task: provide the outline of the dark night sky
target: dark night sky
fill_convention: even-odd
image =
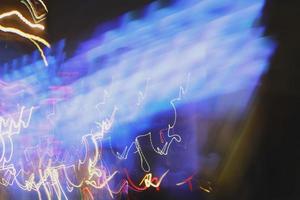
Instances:
[[[147,5],[155,0],[79,0],[44,0],[46,3],[49,11],[46,23],[46,27],[47,37],[51,43],[54,43],[61,39],[67,39],[67,49],[70,50],[75,49],[78,43],[85,39],[88,39],[98,25],[110,20],[118,21],[119,16],[129,11],[138,10],[142,10]],[[26,53],[29,53],[35,50],[33,45],[25,40],[15,41],[8,38],[4,35],[0,35],[0,53],[6,55],[0,57],[0,63],[4,63],[12,59],[20,56]],[[1,12],[7,11],[13,9],[21,10],[25,14],[29,14],[24,5],[18,0],[1,0],[0,7]],[[168,2],[168,0],[164,0],[162,4]]]
[[[55,40],[66,37],[75,36],[79,33],[86,33],[92,30],[95,26],[104,21],[116,18],[126,12],[131,10],[135,10],[141,8],[154,0],[89,0],[77,0],[67,1],[55,0],[51,0],[48,4],[50,12],[48,19],[48,30],[50,38]]]
[[[260,139],[257,143],[247,169],[240,179],[244,180],[232,192],[221,191],[215,195],[212,199],[218,199],[227,200],[236,199],[251,200],[255,199],[274,200],[295,200],[299,199],[300,193],[300,175],[299,171],[300,167],[300,141],[299,137],[300,89],[300,61],[299,57],[300,47],[300,28],[299,24],[300,14],[300,1],[266,0],[262,21],[266,28],[266,35],[274,38],[278,45],[276,50],[271,58],[268,72],[262,77],[258,100],[258,110],[257,114],[261,120],[262,125],[257,134]]]
[[[261,96],[259,100],[261,110],[264,110],[264,118],[261,133],[262,138],[258,148],[245,175],[245,182],[241,189],[253,195],[247,199],[250,199],[294,200],[299,199],[300,193],[299,171],[300,167],[300,141],[299,136],[300,90],[300,61],[299,57],[300,47],[300,28],[299,24],[300,14],[300,1],[293,1],[267,0],[265,6],[263,21],[267,29],[266,34],[274,37],[278,44],[277,48],[271,59],[268,73],[262,78]]]

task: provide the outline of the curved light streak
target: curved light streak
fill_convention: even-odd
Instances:
[[[47,12],[40,15],[38,15],[36,10],[34,6],[32,5],[31,0],[22,0],[21,3],[22,3],[26,6],[30,13],[33,19],[36,23],[38,23],[44,20],[46,17],[48,11],[47,7],[43,1],[42,0],[38,0],[41,4],[45,10]]]
[[[19,29],[14,28],[10,27],[7,27],[0,25],[0,31],[8,33],[12,33],[22,37],[29,40],[36,46],[39,51],[46,66],[48,66],[48,63],[46,58],[40,46],[37,42],[39,42],[43,44],[47,47],[50,48],[51,46],[46,40],[38,36],[34,35],[24,32]]]
[[[14,10],[0,14],[0,19],[4,19],[11,16],[15,15],[27,25],[32,28],[41,29],[39,30],[44,30],[45,28],[44,26],[40,24],[36,24],[31,22],[26,18],[18,11],[17,10]]]

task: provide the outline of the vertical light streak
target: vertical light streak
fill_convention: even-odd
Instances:
[[[47,65],[48,67],[48,62],[45,56],[43,51],[39,45],[38,43],[31,39],[30,40],[37,48],[40,53],[41,56],[46,67]]]

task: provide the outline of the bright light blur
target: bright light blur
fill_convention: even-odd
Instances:
[[[262,37],[263,27],[254,24],[259,17],[263,4],[263,0],[217,0],[193,1],[179,0],[172,5],[162,8],[156,3],[149,5],[143,18],[132,20],[129,12],[120,18],[121,25],[117,28],[104,31],[96,31],[90,39],[82,42],[72,57],[66,57],[64,51],[65,41],[52,45],[52,49],[44,51],[49,65],[46,69],[37,52],[22,57],[0,67],[0,138],[1,142],[0,173],[3,178],[2,185],[15,192],[15,199],[19,195],[43,199],[49,198],[68,199],[78,197],[79,193],[92,197],[104,190],[104,198],[111,198],[127,190],[142,191],[152,187],[172,187],[180,189],[191,187],[189,181],[193,181],[195,187],[206,192],[213,191],[207,183],[215,178],[217,168],[224,159],[224,153],[230,143],[230,139],[240,133],[234,129],[238,119],[246,116],[261,76],[267,69],[268,59],[274,49],[274,44],[266,38]],[[206,187],[201,184],[201,178],[205,177]],[[200,177],[193,180],[195,174]]]

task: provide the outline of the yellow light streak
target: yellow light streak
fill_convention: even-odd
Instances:
[[[2,31],[8,33],[12,33],[20,36],[31,41],[37,48],[40,53],[43,60],[46,66],[48,66],[48,63],[43,51],[37,42],[39,42],[43,44],[49,48],[51,48],[51,45],[44,39],[38,36],[32,34],[26,33],[17,28],[7,27],[0,25],[0,31]]]
[[[200,189],[201,189],[206,192],[209,193],[212,191],[210,190],[205,188],[201,186],[200,185]]]
[[[151,186],[156,188],[159,187],[162,181],[169,171],[168,169],[160,178],[157,182],[158,183],[153,183],[152,174],[153,173],[150,173],[146,174],[142,180],[139,184],[140,185],[142,185],[144,183],[146,187],[149,187],[147,188],[151,187]]]
[[[41,56],[46,67],[47,65],[48,67],[48,62],[45,56],[43,51],[39,45],[38,43],[31,39],[30,40],[37,48],[40,53]]]
[[[23,3],[27,8],[29,10],[32,17],[35,22],[38,23],[42,21],[46,18],[46,13],[39,15],[37,14],[36,10],[32,4],[30,0],[22,0],[21,3]],[[48,10],[45,4],[42,0],[38,0],[42,5],[44,8],[47,13],[48,11]]]
[[[43,30],[46,28],[43,25],[39,24],[35,24],[31,22],[23,16],[20,12],[16,10],[11,10],[13,11],[6,12],[2,14],[0,14],[0,20],[15,15],[22,21],[27,25],[32,28],[41,29],[39,30]]]
[[[26,1],[22,0],[21,2],[25,4],[28,8],[32,16],[35,23],[30,22],[29,20],[22,15],[19,11],[15,10],[11,10],[11,11],[0,14],[0,20],[5,19],[9,17],[16,16],[24,23],[29,27],[33,29],[45,30],[44,29],[46,28],[42,25],[40,24],[36,24],[40,21],[43,20],[46,14],[44,14],[40,16],[38,16],[35,9],[30,0],[26,0]],[[0,31],[8,33],[12,33],[29,40],[35,45],[41,56],[46,67],[47,65],[48,67],[48,62],[44,53],[39,43],[43,44],[49,48],[51,47],[49,43],[44,39],[36,35],[30,34],[22,31],[18,28],[16,28],[4,26],[0,24]],[[49,11],[48,10],[45,4],[42,0],[38,0],[44,8],[47,13]],[[41,19],[39,21],[35,20],[37,19]]]
[[[52,46],[44,39],[38,36],[32,34],[26,33],[18,29],[10,27],[5,27],[1,25],[0,26],[0,30],[4,32],[17,34],[18,35],[27,39],[29,39],[34,40],[43,44],[49,48]]]

